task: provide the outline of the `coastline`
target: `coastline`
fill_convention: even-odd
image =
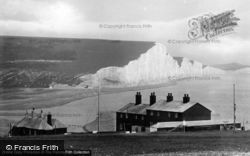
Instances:
[[[20,99],[14,99],[2,101],[3,102],[0,106],[1,111],[0,112],[0,116],[9,115],[14,115],[9,113],[10,112],[5,113],[3,112],[10,111],[24,110],[29,109],[35,106],[40,109],[45,108],[49,108],[61,106],[68,104],[71,102],[81,100],[83,99],[97,96],[97,91],[94,91],[97,89],[89,89],[75,88],[59,89],[37,88],[28,88],[30,93],[25,92],[23,96],[27,96],[26,98]],[[117,88],[105,87],[101,88],[101,94],[109,94],[125,92],[143,90],[159,88],[171,86],[176,85],[176,81],[171,80],[171,81],[165,83],[140,86],[131,87]],[[54,97],[53,93],[57,94],[61,94],[63,95],[61,96],[57,95],[56,100],[52,98],[51,99],[47,98],[45,99],[42,97],[46,96],[49,97],[50,95]],[[42,92],[41,94],[32,92],[32,90],[41,90],[46,92]],[[17,88],[18,90],[24,91],[28,89],[26,88]],[[12,88],[8,91],[7,92],[11,94],[11,90],[15,91],[16,89],[16,88]],[[14,92],[16,95],[18,97],[18,92]],[[45,95],[48,90],[49,95]],[[49,103],[51,104],[44,104],[44,102]],[[32,96],[37,97],[37,99],[32,97]],[[65,97],[61,97],[64,95],[65,95]],[[24,105],[26,107],[21,107]],[[41,95],[41,97],[38,96]],[[6,104],[3,103],[5,102]]]

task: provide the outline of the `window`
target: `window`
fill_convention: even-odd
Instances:
[[[126,119],[128,119],[128,114],[126,114]]]
[[[123,124],[121,122],[120,126],[120,130],[123,130]]]
[[[150,115],[153,116],[154,114],[153,110],[152,112],[151,110]]]
[[[136,121],[138,118],[138,116],[136,114],[135,117]]]
[[[171,118],[171,114],[172,113],[168,112],[168,118]]]
[[[175,118],[178,118],[178,113],[175,113]]]
[[[160,116],[160,112],[157,112],[157,116],[159,117]]]
[[[123,118],[123,114],[120,114],[120,118]]]
[[[142,115],[141,120],[144,120],[144,116],[143,117]]]

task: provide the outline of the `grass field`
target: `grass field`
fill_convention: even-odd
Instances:
[[[170,154],[175,155],[192,155],[194,154],[199,155],[204,154],[217,155],[233,155],[241,153],[248,155],[250,151],[250,132],[238,132],[234,133],[230,131],[226,132],[221,132],[216,131],[212,132],[194,132],[182,133],[178,132],[172,133],[153,133],[121,134],[116,133],[110,134],[75,134],[64,136],[54,135],[56,136],[37,136],[23,137],[1,138],[3,139],[20,140],[24,139],[29,140],[45,140],[49,139],[56,140],[64,140],[65,145],[65,149],[69,149],[84,150],[90,149],[93,155],[156,155]]]

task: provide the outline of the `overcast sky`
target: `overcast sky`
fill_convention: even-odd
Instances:
[[[249,7],[250,1],[246,0],[0,0],[0,35],[29,36],[38,36],[84,38],[96,38],[122,40],[130,40],[153,41],[160,42],[166,45],[170,54],[177,56],[182,56],[197,60],[207,64],[216,64],[233,62],[237,62],[250,65],[250,20],[248,16],[250,13]],[[221,43],[191,44],[173,44],[167,42],[170,40],[188,40],[187,34],[189,29],[187,21],[193,17],[197,17],[207,13],[217,14],[231,9],[236,9],[235,16],[240,18],[239,26],[235,28],[235,32],[218,38]],[[140,28],[131,28],[127,27],[119,28],[104,28],[99,26],[122,25],[130,25],[141,26],[144,24],[148,27]]]

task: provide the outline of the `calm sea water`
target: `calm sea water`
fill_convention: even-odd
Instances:
[[[120,41],[105,40],[91,39],[80,39],[58,38],[50,38],[28,37],[6,37],[0,36],[0,60],[2,61],[0,64],[0,71],[12,68],[17,69],[33,69],[37,71],[43,70],[48,71],[54,71],[63,72],[69,74],[73,74],[94,73],[101,68],[112,66],[123,66],[127,64],[132,60],[136,59],[143,53],[144,53],[155,44],[152,42]],[[30,60],[57,60],[53,62],[33,62]],[[15,59],[18,62],[14,62]],[[26,62],[23,60],[28,60]]]

